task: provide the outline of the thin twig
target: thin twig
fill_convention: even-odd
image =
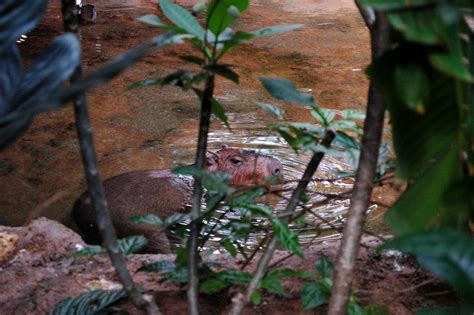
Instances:
[[[275,250],[277,242],[276,236],[273,236],[268,245],[264,253],[260,259],[256,270],[245,295],[238,293],[233,299],[233,304],[230,313],[232,315],[236,315],[241,314],[245,306],[250,300],[251,297],[257,289],[260,282],[264,275]],[[320,162],[324,156],[324,152],[315,152],[309,162],[300,182],[298,184],[287,206],[285,211],[294,211],[305,191],[307,186],[318,167]],[[321,145],[328,147],[334,138],[336,133],[331,129],[327,129],[324,137],[321,143]]]
[[[92,130],[89,119],[86,95],[82,93],[74,100],[74,108],[76,124],[84,168],[92,202],[97,213],[98,227],[103,243],[109,255],[111,262],[115,269],[118,277],[124,288],[131,298],[134,305],[139,308],[145,308],[149,314],[160,314],[159,310],[156,304],[153,296],[142,296],[135,284],[129,272],[124,258],[119,248],[114,229],[108,211],[103,187],[100,179],[96,154],[95,147],[93,143]],[[64,23],[64,31],[77,33],[78,26],[77,19],[77,8],[74,0],[62,0],[62,8]],[[71,80],[73,82],[79,80],[82,76],[81,64],[75,71]]]
[[[201,200],[203,191],[200,177],[195,176],[194,180],[193,195],[193,205],[191,215],[192,222],[190,226],[190,233],[187,246],[188,250],[188,269],[189,275],[188,288],[187,292],[190,314],[195,315],[199,315],[198,294],[198,289],[199,281],[197,264],[198,266],[198,241],[200,222],[200,216]],[[214,89],[214,74],[208,74],[201,102],[201,111],[196,158],[195,164],[197,168],[204,169],[206,159],[207,141],[211,111],[211,106]]]
[[[346,313],[355,262],[358,253],[366,211],[369,205],[377,162],[383,127],[385,109],[382,95],[376,90],[373,82],[370,82],[367,111],[362,139],[361,151],[355,184],[347,219],[337,261],[333,287],[329,303],[328,315],[342,315]],[[367,15],[367,11],[356,2],[370,31],[372,50],[372,60],[380,56],[389,47],[389,27],[385,16],[377,11],[375,15],[376,19],[372,23],[371,16]]]

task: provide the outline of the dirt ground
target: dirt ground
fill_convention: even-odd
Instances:
[[[99,289],[111,290],[120,288],[117,278],[106,256],[83,257],[74,259],[70,256],[78,247],[85,245],[78,235],[55,221],[41,218],[32,222],[29,226],[13,228],[0,226],[0,286],[7,289],[0,294],[0,314],[42,314],[51,310],[58,302],[67,297],[73,297],[88,291]],[[395,253],[376,254],[374,250],[381,242],[372,237],[367,237],[362,240],[362,246],[356,264],[353,287],[358,303],[363,306],[374,304],[386,307],[391,314],[401,315],[412,314],[419,308],[452,305],[459,301],[446,286],[421,269],[412,258],[399,255]],[[159,306],[163,314],[188,314],[185,289],[171,282],[164,282],[158,273],[137,272],[139,268],[152,262],[165,261],[174,261],[174,255],[159,255],[132,255],[127,257],[128,267],[137,284],[154,292]],[[306,280],[285,277],[282,281],[286,297],[279,297],[264,291],[261,305],[246,308],[243,314],[325,314],[324,306],[310,312],[302,309],[300,297],[300,291]],[[334,262],[339,242],[326,243],[305,248],[305,260],[295,256],[289,257],[287,252],[277,250],[270,264],[274,268],[289,268],[302,271],[315,271],[314,263],[322,254]],[[241,289],[234,287],[216,294],[200,294],[200,313],[205,314],[227,314],[232,298]],[[239,255],[235,258],[222,254],[204,257],[205,261],[213,263],[215,271],[226,269],[241,269],[244,259]],[[127,310],[132,314],[140,314],[128,300],[118,303],[119,307]],[[256,268],[257,254],[256,260],[243,269],[251,273]]]

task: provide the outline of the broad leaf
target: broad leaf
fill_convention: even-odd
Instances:
[[[149,215],[140,215],[131,217],[130,220],[135,223],[139,224],[143,224],[143,223],[156,225],[161,226],[163,225],[163,221],[157,216],[152,214],[147,214]]]
[[[199,287],[199,292],[204,293],[214,293],[218,292],[227,287],[228,287],[228,284],[221,281],[217,279],[210,279],[200,282]]]
[[[289,230],[288,224],[280,220],[276,219],[271,221],[275,230],[275,235],[279,243],[287,250],[299,256],[300,257],[304,257],[303,251],[299,243],[298,234],[294,232]]]
[[[74,298],[69,297],[56,304],[53,310],[48,312],[48,315],[68,315],[72,314],[93,315],[106,308],[121,299],[127,297],[127,293],[124,289],[112,291],[104,290],[96,290],[84,293]]]
[[[22,73],[21,72],[21,60],[20,56],[19,51],[16,44],[12,44],[9,48],[3,50],[0,54],[0,120],[11,110],[14,105],[12,102],[12,99],[16,91],[21,80]]]
[[[256,198],[260,197],[261,196],[265,193],[265,189],[261,188],[256,188],[247,191],[238,195],[232,197],[232,198],[229,202],[230,207],[235,207],[244,206],[255,202]]]
[[[211,65],[205,68],[208,70],[229,80],[233,82],[238,84],[239,82],[239,78],[238,74],[231,69],[229,65],[225,65],[219,64],[221,65]]]
[[[230,14],[229,10],[230,6],[236,8],[231,10],[237,9],[241,14],[248,8],[249,2],[248,0],[214,0],[210,2],[206,15],[206,19],[209,28],[217,37],[229,26],[235,21],[235,14]]]
[[[285,79],[262,77],[261,76],[260,80],[268,92],[274,97],[279,100],[289,103],[297,103],[302,105],[309,106],[314,105],[314,100],[312,95],[304,93],[298,92],[295,85],[292,81]]]
[[[170,272],[176,269],[176,264],[172,261],[159,261],[149,264],[143,266],[138,269],[139,272]]]
[[[321,256],[316,262],[316,268],[319,273],[324,277],[328,278],[330,277],[333,270],[333,265],[331,261],[326,257],[325,256]]]
[[[225,283],[230,284],[234,284],[238,285],[243,284],[248,284],[252,280],[252,276],[250,273],[238,270],[234,270],[228,269],[217,273],[216,276],[217,278]]]
[[[260,287],[267,290],[272,293],[276,294],[280,296],[285,296],[285,294],[283,286],[280,281],[276,278],[265,278],[260,282]]]
[[[425,232],[412,235],[408,235],[388,242],[380,248],[385,249],[391,248],[415,255],[420,263],[436,275],[445,280],[466,297],[468,302],[474,295],[474,240],[471,235],[462,233],[459,231],[448,229],[444,230]]]
[[[404,0],[359,0],[361,4],[368,6],[370,6],[374,8],[384,10],[397,9],[422,6],[433,3],[433,0],[408,0],[410,1]]]
[[[211,107],[212,113],[220,120],[224,123],[226,127],[230,129],[230,124],[229,126],[228,118],[223,107],[222,106],[214,97],[212,100]]]
[[[160,18],[156,15],[152,14],[148,14],[148,15],[141,16],[137,18],[138,21],[154,26],[161,27],[165,25]]]
[[[257,37],[268,36],[269,36],[285,32],[297,30],[301,29],[305,26],[301,24],[291,24],[287,25],[280,25],[269,27],[262,28],[251,32],[251,34]]]
[[[416,64],[400,64],[395,68],[394,79],[395,83],[394,90],[407,107],[419,113],[424,113],[425,111],[426,104],[429,94],[429,79],[422,67]]]
[[[330,291],[326,287],[319,283],[308,283],[303,286],[301,293],[301,299],[303,308],[308,310],[313,309],[317,307],[326,303],[330,295]]]
[[[203,41],[205,35],[203,29],[194,16],[189,12],[180,6],[176,4],[172,3],[168,0],[160,0],[160,6],[167,18],[171,21],[177,26],[184,29],[189,33],[195,35],[199,40]]]
[[[266,103],[256,102],[257,106],[276,117],[280,119],[282,119],[284,115],[284,110],[277,106],[272,104]]]
[[[129,236],[118,241],[120,250],[121,250],[124,255],[129,255],[139,251],[147,242],[146,238],[143,236]]]
[[[34,28],[43,15],[43,13],[46,9],[48,4],[48,0],[24,0],[20,1],[16,0],[2,0],[0,3],[0,55],[5,49],[9,49],[22,34],[26,34]]]
[[[449,215],[449,210],[443,202],[443,197],[449,186],[457,181],[461,174],[461,166],[457,150],[453,148],[429,168],[425,170],[414,184],[408,187],[404,193],[389,210],[386,214],[385,220],[396,233],[398,235],[404,235],[428,229],[432,229],[444,224],[451,224],[448,219]]]

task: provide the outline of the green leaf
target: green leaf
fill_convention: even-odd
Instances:
[[[231,81],[238,84],[239,82],[239,78],[238,74],[231,69],[229,65],[215,64],[216,65],[211,65],[206,67],[206,69]]]
[[[233,257],[235,257],[237,254],[237,250],[234,245],[233,242],[228,239],[225,239],[220,242],[221,244],[228,253]]]
[[[355,121],[351,120],[341,120],[343,119],[332,122],[330,125],[334,128],[337,129],[343,129],[354,132],[358,133],[360,132],[360,128],[356,123]]]
[[[206,15],[206,20],[208,24],[209,29],[217,36],[229,26],[234,23],[235,17],[229,14],[229,7],[233,6],[241,13],[248,9],[249,4],[249,0],[214,0],[210,2]]]
[[[163,12],[167,18],[177,26],[182,28],[187,31],[187,32],[196,36],[196,38],[202,41],[204,40],[204,31],[201,26],[193,15],[189,12],[180,6],[170,2],[169,0],[160,0],[160,6]]]
[[[469,71],[468,66],[463,62],[464,58],[461,54],[457,54],[453,52],[448,54],[442,53],[433,53],[429,56],[429,60],[433,67],[446,74],[467,82],[472,82],[473,78]]]
[[[275,234],[278,241],[284,248],[302,258],[304,257],[303,251],[299,243],[298,234],[294,232],[289,230],[288,224],[280,220],[276,219],[271,221],[275,230]]]
[[[315,274],[311,272],[302,271],[298,271],[288,268],[282,268],[280,269],[269,269],[266,274],[265,278],[279,278],[277,279],[288,277],[293,277],[305,279],[312,279],[316,277],[316,274]]]
[[[347,309],[347,315],[365,315],[364,309],[356,303],[354,302],[349,302]]]
[[[330,294],[326,287],[319,283],[306,283],[303,287],[301,291],[301,299],[303,308],[307,310],[315,308],[326,303],[329,298]]]
[[[407,107],[419,113],[424,113],[425,111],[426,104],[429,94],[429,79],[422,67],[416,64],[401,64],[396,66],[394,75],[395,85],[394,87],[395,91]]]
[[[74,298],[70,297],[64,299],[55,305],[54,309],[47,314],[50,315],[68,315],[72,314],[93,315],[122,299],[128,296],[124,289],[120,290],[115,290],[111,291],[107,290],[96,290],[84,293]]]
[[[415,315],[472,315],[474,311],[474,305],[465,304],[463,305],[456,306],[452,307],[432,308],[426,308],[419,310],[416,311]]]
[[[156,225],[161,226],[163,226],[163,222],[158,216],[151,214],[147,214],[149,215],[142,215],[134,216],[130,218],[131,221],[138,224],[143,224],[143,223]]]
[[[314,105],[314,100],[312,95],[298,92],[295,85],[292,81],[285,79],[262,77],[261,76],[260,80],[268,92],[274,97],[279,100],[289,103],[297,103],[302,105],[309,106]]]
[[[256,102],[257,106],[276,117],[280,119],[282,119],[284,115],[284,110],[277,106],[272,104],[266,103]]]
[[[330,278],[331,274],[333,270],[333,265],[331,261],[326,257],[325,256],[321,256],[316,262],[316,266],[315,264],[317,270],[323,277]]]
[[[188,55],[184,56],[179,56],[179,58],[185,61],[193,63],[198,65],[201,66],[203,65],[205,61],[201,58],[196,56],[191,55]]]
[[[253,305],[259,305],[261,303],[262,297],[260,293],[256,292],[255,292],[251,295],[250,300]]]
[[[212,112],[217,118],[223,122],[228,129],[230,129],[230,124],[229,126],[228,118],[223,107],[222,106],[217,100],[213,98],[212,101],[211,106]]]
[[[305,26],[302,24],[291,24],[287,25],[280,25],[269,27],[262,28],[251,32],[251,34],[257,37],[268,36],[269,36],[285,32],[297,30],[301,29]]]
[[[216,275],[217,278],[225,283],[230,284],[240,285],[243,284],[248,284],[252,280],[252,276],[250,273],[239,270],[234,270],[228,269],[218,272]]]
[[[218,292],[227,287],[229,285],[217,279],[209,279],[200,283],[199,288],[199,292],[204,293],[214,293]]]
[[[449,213],[443,203],[443,196],[450,185],[457,181],[461,173],[461,166],[457,149],[453,148],[432,165],[431,167],[425,170],[414,184],[408,187],[404,193],[389,210],[386,214],[385,220],[397,235],[404,235],[428,229],[436,228],[443,224],[449,223]]]
[[[384,10],[388,10],[406,8],[422,6],[433,3],[433,0],[360,0],[360,3],[363,5],[372,7],[376,9]]]
[[[454,7],[450,5],[445,4],[424,8],[421,10],[407,10],[391,12],[388,15],[389,22],[393,27],[402,33],[406,40],[413,42],[429,45],[441,44],[449,41],[449,37],[456,34],[449,34],[453,31],[449,27],[459,19],[459,15]],[[442,18],[448,15],[453,17],[453,13],[458,16],[454,19],[450,18]]]
[[[206,175],[207,173],[205,170],[198,168],[194,166],[181,166],[172,169],[172,173],[175,174],[183,175],[188,176],[197,176],[202,177]]]
[[[381,247],[381,249],[395,249],[415,255],[420,263],[429,270],[446,281],[462,294],[468,300],[474,296],[474,240],[471,235],[465,234],[455,230],[449,229],[425,232],[404,236],[388,242]]]
[[[240,206],[251,211],[252,214],[257,215],[262,215],[269,218],[273,213],[273,209],[268,206],[261,204],[248,204],[246,205]]]
[[[121,239],[118,241],[120,250],[121,250],[123,254],[127,256],[128,255],[132,254],[138,251],[147,243],[147,239],[143,236],[128,236],[128,237]]]
[[[365,120],[365,111],[361,110],[351,109],[346,109],[348,110],[343,110],[341,111],[341,115],[343,119],[352,120]]]
[[[130,236],[125,238],[118,240],[119,249],[121,250],[124,255],[129,255],[138,251],[144,246],[147,242],[146,238],[142,236]],[[106,254],[106,250],[101,246],[95,245],[93,246],[88,246],[85,248],[74,253],[74,257],[92,256]]]
[[[229,201],[229,205],[232,207],[237,207],[247,205],[253,203],[256,199],[264,194],[266,190],[262,188],[254,188],[256,189],[252,189],[245,192],[232,197],[233,198]]]
[[[162,226],[163,227],[167,227],[190,219],[190,214],[184,214],[176,213],[169,216],[163,221]]]
[[[90,256],[101,255],[106,253],[106,251],[102,246],[96,245],[92,245],[94,246],[86,246],[84,249],[76,251],[73,256],[74,257],[79,257]]]
[[[276,278],[264,278],[261,282],[260,287],[267,290],[272,293],[276,294],[280,296],[285,296],[284,288],[283,287],[280,281]]]
[[[143,266],[138,269],[139,272],[170,272],[176,269],[176,264],[172,261],[159,261],[149,264]]]
[[[153,14],[149,14],[147,15],[141,16],[137,18],[138,21],[154,26],[160,27],[165,25],[159,17]]]

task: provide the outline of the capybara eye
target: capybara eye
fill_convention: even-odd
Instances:
[[[233,165],[238,165],[242,164],[242,160],[239,158],[234,158],[230,159],[230,160]]]

